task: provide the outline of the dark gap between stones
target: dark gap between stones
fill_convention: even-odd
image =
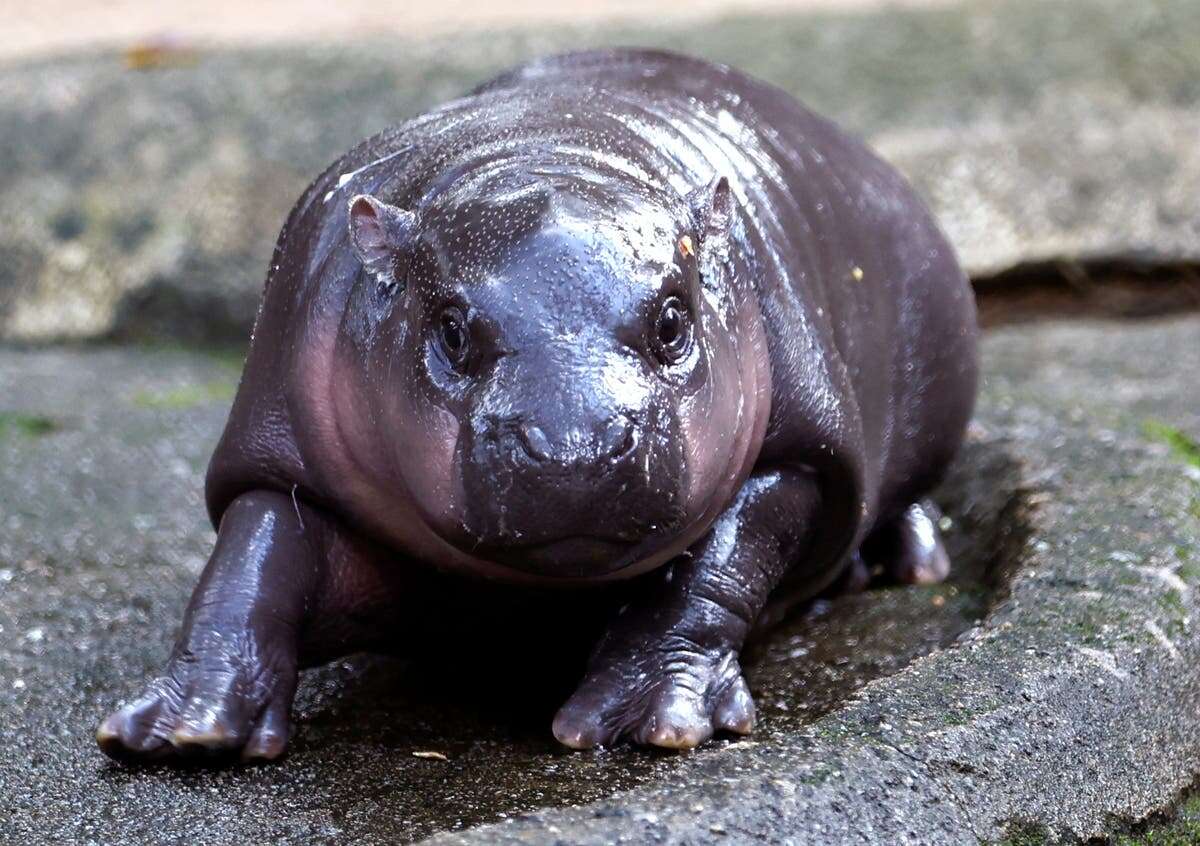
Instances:
[[[1200,264],[1149,262],[1125,259],[1086,261],[1059,260],[1026,263],[992,275],[972,277],[980,314],[980,325],[986,328],[1048,319],[1097,318],[1121,319],[1142,318],[1200,310]],[[128,294],[121,302],[112,329],[103,340],[117,343],[167,341],[197,345],[242,345],[249,334],[259,291],[244,292],[235,303],[200,286],[181,287],[169,279],[156,279],[151,285]]]
[[[1027,264],[990,276],[973,278],[981,324],[985,328],[1051,319],[1140,319],[1200,310],[1200,263],[1143,263],[1131,260],[1102,260],[1081,262],[1061,260]]]

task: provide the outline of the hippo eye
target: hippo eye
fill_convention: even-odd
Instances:
[[[456,307],[448,307],[442,313],[439,319],[438,336],[441,347],[447,358],[454,367],[461,367],[466,360],[469,347],[469,337],[465,317],[460,309]]]
[[[688,350],[691,338],[691,319],[687,307],[679,297],[673,295],[663,303],[656,320],[654,340],[657,354],[664,363],[671,364],[680,360]]]

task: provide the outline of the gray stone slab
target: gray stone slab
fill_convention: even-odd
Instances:
[[[990,275],[1023,263],[1059,259],[1176,262],[1200,260],[1200,54],[1200,20],[1192,0],[981,1],[957,7],[657,23],[467,35],[417,43],[381,42],[199,53],[195,60],[147,71],[129,70],[116,54],[65,57],[0,68],[0,338],[29,341],[121,335],[241,339],[250,324],[275,235],[288,208],[310,178],[361,138],[458,94],[502,68],[539,53],[604,44],[664,45],[733,63],[780,85],[878,145],[925,193],[972,273]]]
[[[546,805],[577,804],[650,780],[685,774],[690,757],[650,755],[628,748],[586,755],[568,755],[549,735],[550,717],[579,676],[587,644],[565,655],[477,650],[440,659],[426,655],[422,644],[399,645],[400,651],[425,657],[422,663],[361,656],[306,675],[298,703],[299,726],[288,761],[281,767],[230,776],[111,766],[94,748],[89,733],[100,712],[133,693],[162,663],[188,593],[213,539],[199,497],[204,461],[217,437],[237,373],[234,359],[166,349],[103,349],[0,353],[0,468],[0,726],[10,743],[0,745],[0,804],[27,837],[45,829],[72,840],[95,818],[106,819],[102,840],[169,842],[201,834],[236,843],[269,836],[291,842],[392,842],[505,817]],[[941,495],[955,524],[947,539],[957,567],[949,584],[917,591],[885,590],[820,605],[755,646],[745,660],[763,717],[759,739],[783,736],[833,708],[866,683],[950,643],[985,613],[990,599],[991,551],[1008,530],[1002,514],[1020,485],[1015,461],[1004,450],[974,443]],[[422,750],[448,755],[445,763],[413,756]],[[555,630],[554,644],[570,636]]]
[[[435,843],[521,843],[706,842],[724,833],[737,840],[802,843],[991,843],[1022,834],[1044,843],[1094,838],[1167,804],[1197,776],[1200,738],[1196,588],[1200,577],[1200,455],[1193,446],[1200,431],[1200,406],[1192,372],[1200,357],[1200,324],[1193,319],[1125,328],[1105,324],[1008,329],[989,337],[980,431],[1001,437],[1023,461],[1027,486],[1016,519],[1028,528],[1006,600],[955,644],[865,688],[854,701],[787,738],[759,746],[715,751],[683,781],[650,784],[602,803],[544,813],[463,834],[433,838]],[[1155,441],[1172,424],[1191,434],[1192,446],[1176,438],[1175,450]]]
[[[1200,469],[1186,444],[1199,438],[1200,318],[1135,323],[1041,324],[997,330],[985,340],[985,380],[979,413],[965,453],[939,497],[953,518],[954,582],[940,587],[878,590],[818,606],[756,646],[746,666],[763,715],[757,735],[683,755],[656,755],[625,748],[575,755],[556,749],[546,727],[577,666],[540,666],[533,655],[465,657],[438,667],[361,655],[305,675],[292,754],[280,766],[222,770],[119,767],[100,756],[90,737],[97,719],[160,666],[212,537],[200,500],[200,475],[226,412],[238,365],[233,358],[159,347],[0,351],[0,843],[396,843],[435,834],[435,842],[550,843],[765,841],[805,843],[970,843],[1028,830],[1069,838],[1094,836],[1168,806],[1200,770],[1200,641],[1194,634],[1200,567]],[[442,751],[448,761],[413,757],[416,751]]]

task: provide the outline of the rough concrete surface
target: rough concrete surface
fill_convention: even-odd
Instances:
[[[292,754],[279,766],[228,770],[123,767],[103,759],[90,737],[97,719],[159,668],[212,538],[200,500],[201,472],[223,420],[237,371],[236,357],[160,348],[0,350],[0,835],[3,843],[396,843],[435,835],[435,842],[596,843],[624,842],[968,843],[1024,834],[1072,840],[1112,831],[1170,805],[1200,771],[1200,645],[1194,631],[1200,568],[1200,412],[1194,376],[1200,366],[1200,318],[1133,323],[1042,323],[997,330],[985,342],[985,385],[971,442],[939,497],[953,520],[948,536],[958,565],[953,583],[939,587],[884,589],[819,605],[755,647],[747,669],[763,715],[757,735],[680,756],[617,749],[576,755],[554,748],[548,719],[578,667],[544,667],[534,655],[463,656],[435,667],[362,655],[305,675]],[[413,755],[441,751],[446,761]]]
[[[562,834],[571,843],[703,842],[720,833],[736,838],[802,843],[901,843],[1038,842],[1085,839],[1139,819],[1189,785],[1200,768],[1200,677],[1195,623],[1200,531],[1200,408],[1193,374],[1200,357],[1200,323],[1192,319],[1130,327],[1074,325],[1003,330],[989,338],[981,430],[1003,440],[1024,463],[1027,537],[1007,599],[956,644],[864,689],[852,702],[793,735],[764,746],[713,753],[682,783],[648,785],[604,803],[557,811],[433,841],[443,843],[550,843]],[[1191,433],[1191,440],[1171,436],[1170,424]],[[1147,437],[1174,441],[1174,446],[1147,444]]]
[[[1193,0],[976,0],[955,6],[690,20],[649,16],[637,24],[586,24],[418,39],[357,40],[323,46],[95,54],[33,60],[0,69],[0,339],[27,341],[140,335],[241,340],[251,322],[272,244],[285,213],[308,181],[357,140],[450,98],[516,61],[553,51],[607,44],[660,45],[726,61],[780,85],[869,140],[908,174],[928,198],[972,274],[991,274],[1030,261],[1122,258],[1145,263],[1200,260],[1200,66],[1200,19]]]
[[[495,649],[430,657],[422,644],[398,645],[408,657],[356,656],[304,675],[291,754],[278,766],[227,770],[119,767],[100,756],[91,737],[97,720],[160,668],[213,538],[201,501],[201,478],[239,376],[239,355],[177,346],[188,339],[243,341],[281,219],[308,179],[359,138],[458,94],[508,64],[553,50],[610,43],[658,44],[731,62],[779,84],[868,138],[916,181],[977,277],[1043,261],[1200,262],[1200,19],[1193,0],[970,0],[954,7],[568,26],[421,40],[358,40],[332,46],[89,54],[0,66],[0,340],[61,344],[36,348],[0,347],[0,844],[15,843],[530,843],[1043,843],[1110,835],[1171,806],[1200,774],[1200,639],[1195,634],[1200,568],[1200,316],[1133,322],[1037,322],[997,329],[985,341],[985,384],[971,440],[938,497],[946,512],[955,575],[942,587],[886,588],[815,605],[751,648],[744,663],[762,715],[756,735],[681,755],[618,749],[571,755],[553,744],[548,721],[580,670],[581,655],[548,666],[539,654]],[[63,339],[175,338],[175,346],[61,346]]]

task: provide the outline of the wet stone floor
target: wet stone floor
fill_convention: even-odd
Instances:
[[[649,779],[667,778],[734,743],[763,743],[831,709],[872,679],[893,673],[915,658],[948,645],[979,620],[1002,587],[1009,539],[1020,534],[1017,466],[1001,445],[975,436],[938,496],[956,568],[948,584],[917,589],[880,585],[864,594],[820,601],[792,616],[749,648],[744,663],[760,709],[759,729],[750,741],[727,737],[696,753],[649,753],[625,747],[575,754],[559,748],[548,731],[551,717],[581,671],[587,649],[560,631],[546,631],[544,641],[559,648],[470,646],[431,650],[438,658],[418,661],[362,654],[304,674],[290,755],[281,765],[220,771],[196,767],[130,767],[107,762],[89,736],[104,710],[129,696],[161,665],[212,537],[199,501],[202,469],[220,428],[237,373],[235,359],[173,350],[112,349],[6,354],[0,358],[0,383],[30,409],[7,413],[0,447],[5,484],[0,499],[7,530],[0,542],[0,707],[6,711],[0,760],[0,794],[25,826],[50,817],[72,838],[119,830],[133,842],[173,842],[193,836],[235,839],[251,834],[299,842],[395,842],[500,819],[545,806],[584,803]],[[164,814],[172,821],[166,830],[155,825]]]
[[[341,777],[348,805],[332,814],[339,825],[354,826],[354,797],[373,795],[395,810],[386,828],[416,838],[436,831],[492,821],[541,806],[575,804],[600,798],[649,778],[668,778],[694,755],[718,754],[721,746],[748,741],[727,737],[700,753],[647,752],[627,747],[573,754],[558,747],[549,732],[550,720],[580,669],[569,654],[541,662],[534,650],[518,655],[470,651],[431,663],[364,656],[309,674],[300,698],[300,726],[292,759],[390,755],[395,777],[380,785],[372,775]],[[959,566],[945,585],[917,588],[879,586],[867,593],[816,602],[762,637],[745,656],[748,679],[759,707],[759,727],[750,742],[767,742],[830,710],[868,681],[895,672],[916,657],[949,645],[984,615],[996,589],[1002,587],[1010,536],[1019,536],[1017,474],[1010,458],[993,445],[972,444],[939,494],[951,547]],[[447,759],[416,756],[434,751]]]

